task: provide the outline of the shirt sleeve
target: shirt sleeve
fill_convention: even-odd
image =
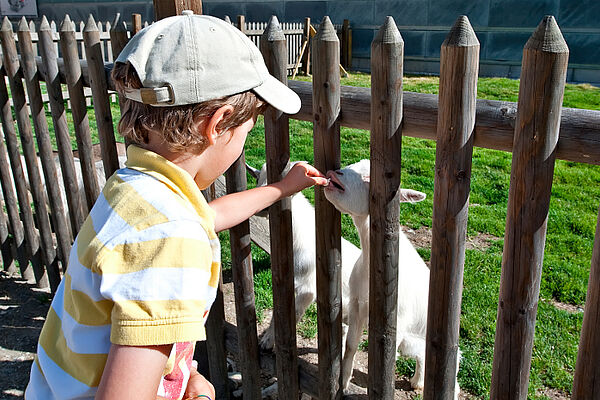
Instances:
[[[207,300],[212,290],[209,284],[211,276],[212,250],[206,233],[199,223],[180,223],[171,222],[151,227],[140,232],[138,237],[129,237],[121,243],[115,243],[109,253],[102,258],[102,276],[101,291],[103,296],[112,300],[114,304],[111,315],[111,330],[110,339],[112,343],[123,345],[154,345],[201,340],[205,339],[204,321]]]

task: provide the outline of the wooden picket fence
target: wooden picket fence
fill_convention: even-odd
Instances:
[[[340,125],[371,131],[371,249],[384,249],[371,255],[370,298],[369,355],[369,397],[393,399],[395,347],[395,326],[398,213],[397,195],[400,183],[401,135],[423,137],[437,141],[430,292],[427,345],[424,399],[451,399],[454,392],[472,150],[476,146],[514,152],[508,207],[491,390],[492,399],[526,399],[553,169],[555,158],[600,165],[600,111],[561,109],[569,51],[552,16],[544,19],[525,46],[518,103],[476,100],[479,44],[466,17],[459,18],[441,47],[440,96],[402,92],[403,42],[393,20],[388,17],[372,44],[372,88],[353,88],[340,86],[340,42],[329,19],[325,18],[312,42],[313,83],[288,82],[302,99],[302,109],[293,117],[269,110],[265,113],[266,155],[271,180],[279,180],[289,155],[289,117],[313,122],[315,165],[321,171],[340,168]],[[102,35],[93,19],[88,20],[82,34],[84,58],[74,25],[66,20],[56,34],[46,22],[37,31],[38,58],[33,50],[32,33],[27,23],[19,24],[16,41],[12,26],[6,18],[0,30],[3,59],[0,99],[3,140],[0,144],[0,177],[6,214],[0,212],[0,247],[4,270],[11,273],[18,271],[26,279],[55,290],[66,267],[71,244],[100,190],[95,175],[84,88],[91,88],[106,177],[119,168],[110,104],[110,65],[102,48]],[[245,399],[260,399],[260,370],[277,374],[280,398],[296,398],[299,391],[321,399],[341,399],[341,337],[340,214],[325,199],[321,189],[316,189],[317,280],[318,292],[318,367],[298,359],[296,347],[291,242],[290,203],[284,199],[270,210],[275,336],[276,355],[258,352],[248,221],[230,230],[237,326],[225,322],[222,291],[218,293],[207,323],[209,374],[220,398],[229,398],[225,352],[239,354]],[[593,399],[600,393],[600,335],[594,335],[600,328],[600,230],[596,235],[572,398]],[[271,22],[259,43],[270,72],[285,82],[289,65],[287,41],[268,41],[269,31],[282,28]],[[79,198],[61,83],[68,86],[84,183],[85,201]],[[47,183],[58,181],[39,81],[45,81],[66,193],[61,193],[56,184],[42,185],[41,173]],[[243,156],[226,173],[228,193],[247,188]],[[113,60],[127,41],[128,32],[118,18],[109,31]],[[25,156],[27,178],[23,173],[19,147]],[[35,139],[43,168],[38,169]],[[66,195],[68,207],[64,208],[61,196]]]

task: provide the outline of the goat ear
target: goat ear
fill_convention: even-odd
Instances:
[[[410,189],[405,189],[401,188],[400,190],[399,197],[399,201],[401,202],[405,202],[414,203],[419,202],[425,199],[426,198],[426,194],[425,193]]]
[[[253,178],[257,180],[259,176],[260,172],[261,171],[251,166],[247,163],[246,164],[245,163],[247,172],[253,177]]]

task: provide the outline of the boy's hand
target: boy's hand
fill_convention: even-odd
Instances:
[[[187,387],[185,392],[184,399],[195,399],[208,400],[203,396],[208,396],[211,400],[215,400],[215,390],[212,384],[203,376],[197,371],[197,362],[194,360],[192,363],[192,367],[190,372],[190,376]],[[204,395],[199,398],[198,399],[198,395]]]
[[[304,162],[299,162],[293,166],[286,176],[279,182],[275,185],[279,185],[283,193],[283,197],[293,195],[293,194],[313,185],[322,185],[324,186],[328,184],[328,179],[322,173],[312,166]]]

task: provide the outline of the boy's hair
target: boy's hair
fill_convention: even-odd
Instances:
[[[200,153],[207,147],[207,139],[198,128],[205,118],[212,116],[214,112],[224,105],[232,105],[233,112],[226,114],[216,127],[219,132],[223,132],[241,125],[249,119],[257,117],[262,112],[266,105],[260,98],[251,91],[247,91],[238,94],[194,104],[166,107],[158,107],[141,103],[122,97],[122,113],[118,126],[118,130],[123,137],[132,143],[142,146],[148,143],[148,132],[154,132],[163,138],[170,151]],[[127,89],[134,89],[141,88],[142,84],[136,71],[129,62],[125,63],[118,62],[114,65],[111,75],[115,88],[121,94]]]

